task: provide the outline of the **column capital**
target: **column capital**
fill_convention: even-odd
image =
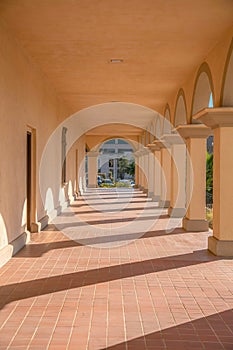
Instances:
[[[153,143],[151,144],[149,144],[145,147],[149,148],[147,149],[153,153],[154,151],[158,151],[161,149],[158,147],[159,146]]]
[[[143,147],[140,151],[140,155],[143,156],[149,154],[149,151],[146,145],[145,147]]]
[[[135,157],[141,157],[149,153],[148,152],[148,151],[146,147],[144,147],[138,150],[133,153]]]
[[[208,127],[212,129],[214,129],[220,127],[233,127],[233,107],[220,107],[216,108],[206,108],[202,110],[192,117],[196,120],[203,123],[204,124]]]
[[[186,125],[181,125],[176,128],[176,130],[184,139],[199,138],[206,138],[212,134],[212,133],[211,129],[206,126],[202,124],[190,124]]]
[[[138,150],[133,153],[134,157],[138,157],[136,158],[140,157],[140,151]]]
[[[180,135],[176,132],[177,133],[168,134],[164,134],[163,136],[163,140],[170,145],[180,144],[184,144],[184,141]]]
[[[159,150],[163,148],[166,148],[166,145],[163,139],[161,140],[157,140],[153,141],[153,143],[158,149]]]
[[[100,153],[97,151],[90,151],[85,154],[89,157],[98,157]]]

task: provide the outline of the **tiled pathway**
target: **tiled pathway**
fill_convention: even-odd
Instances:
[[[34,234],[32,242],[0,269],[0,349],[20,349],[24,350],[67,349],[83,350],[112,349],[110,350],[177,349],[233,349],[233,261],[229,259],[218,259],[206,251],[208,233],[183,232],[178,226],[174,231],[165,229],[178,224],[174,221],[170,223],[165,210],[161,211],[140,192],[98,190],[87,193],[83,198],[79,198],[55,223],[39,234]]]

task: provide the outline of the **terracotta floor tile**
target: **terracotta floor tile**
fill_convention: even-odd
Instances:
[[[0,270],[0,350],[16,349],[31,350],[58,349],[93,350],[107,349],[112,350],[189,349],[233,349],[233,260],[214,257],[207,250],[208,232],[195,233],[182,231],[177,219],[170,221],[166,210],[161,211],[137,189],[131,194],[126,190],[118,192],[114,189],[109,191],[99,190],[88,191],[83,197],[79,197],[59,218],[60,222],[68,219],[68,228],[70,210],[75,212],[75,223],[78,228],[75,232],[75,240],[71,239],[67,230],[59,231],[54,224],[50,224],[43,232],[32,234],[32,241],[4,266]],[[174,229],[167,233],[168,225]]]

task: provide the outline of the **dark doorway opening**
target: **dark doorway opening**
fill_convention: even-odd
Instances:
[[[31,226],[31,203],[32,205],[31,197],[32,177],[32,136],[31,132],[28,131],[27,134],[27,168],[26,181],[27,201],[27,230],[29,230],[30,232]]]

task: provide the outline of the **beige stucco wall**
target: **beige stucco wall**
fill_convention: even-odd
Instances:
[[[85,154],[86,156],[85,147],[85,135],[82,135],[82,136],[78,138],[76,142],[74,142],[74,143],[68,152],[67,157],[67,175],[68,183],[66,187],[66,199],[72,200],[73,198],[73,194],[76,193],[80,193],[84,189],[83,185],[85,185]]]
[[[0,157],[1,161],[0,174],[0,238],[0,247],[17,238],[21,233],[25,231],[26,217],[25,213],[26,185],[26,139],[27,125],[36,129],[37,140],[36,165],[38,172],[42,151],[49,136],[60,121],[69,115],[69,110],[59,99],[54,90],[46,80],[46,79],[37,68],[24,53],[15,40],[7,30],[4,23],[0,23],[0,107]],[[39,220],[45,213],[39,196],[38,179],[37,175],[37,211]],[[54,154],[54,163],[57,158]],[[48,167],[53,165],[48,163]],[[59,154],[60,149],[56,150]]]

